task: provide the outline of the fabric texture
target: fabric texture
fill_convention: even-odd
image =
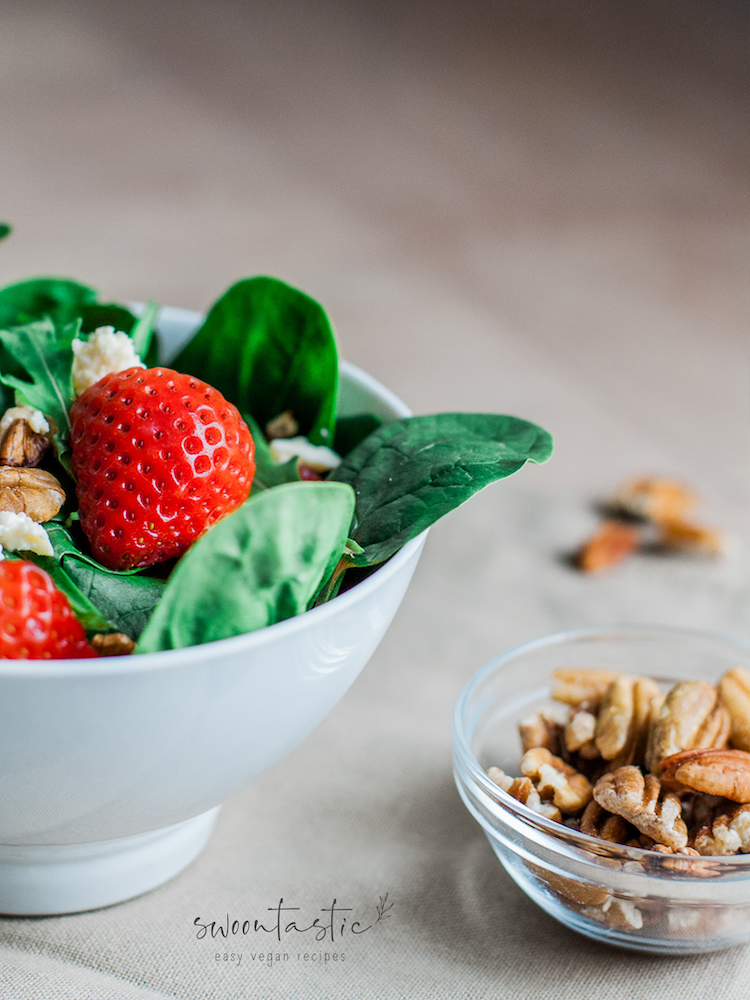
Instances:
[[[584,502],[539,494],[519,477],[482,494],[433,531],[407,597],[389,633],[355,685],[307,741],[252,786],[225,805],[208,848],[189,869],[162,888],[118,906],[68,917],[2,919],[1,995],[23,1000],[51,994],[57,997],[174,996],[189,1000],[369,998],[560,998],[707,997],[718,980],[727,1000],[744,999],[750,966],[750,949],[742,947],[712,956],[668,960],[630,954],[591,942],[561,927],[532,903],[504,872],[480,830],[463,807],[451,778],[451,709],[462,683],[492,654],[520,641],[575,625],[636,621],[709,628],[749,636],[750,576],[742,554],[723,562],[641,556],[607,576],[585,578],[556,555],[586,532],[596,519]],[[279,901],[296,908],[297,924],[310,923],[336,900],[350,921],[373,922],[384,894],[393,907],[366,932],[316,943],[309,934],[278,943],[272,933],[197,938],[200,924],[259,918],[272,928]],[[472,565],[474,601],[462,596],[467,563]],[[484,544],[489,524],[495,525],[493,546]]]

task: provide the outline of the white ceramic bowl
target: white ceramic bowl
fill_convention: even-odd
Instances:
[[[365,665],[385,633],[406,591],[426,538],[426,531],[360,584],[328,604],[257,632],[182,650],[102,660],[0,661],[0,913],[43,914],[72,912],[107,905],[137,895],[166,881],[194,859],[208,840],[221,803],[295,748],[335,705]],[[342,362],[339,414],[374,413],[386,420],[410,414],[407,406],[367,374]],[[200,314],[165,308],[159,323],[168,358],[201,321]]]

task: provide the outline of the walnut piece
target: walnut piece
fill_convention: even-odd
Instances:
[[[51,443],[46,435],[35,433],[28,421],[22,418],[12,421],[0,445],[0,466],[23,467],[29,468],[37,466],[46,452],[51,448]]]
[[[626,481],[618,489],[610,506],[616,510],[632,516],[659,523],[681,519],[695,504],[696,498],[693,492],[681,483],[665,478],[644,478]]]
[[[535,812],[556,822],[562,822],[562,816],[559,809],[548,803],[542,802],[540,796],[529,777],[516,778],[510,778],[501,768],[491,767],[486,772],[488,777],[503,790]]]
[[[563,736],[563,728],[570,716],[570,711],[566,706],[557,705],[535,711],[520,721],[519,730],[522,746],[524,752],[535,747],[545,747],[554,753],[558,753],[562,750]]]
[[[703,855],[730,855],[750,852],[750,804],[726,803],[718,808],[711,820],[698,831],[694,840],[695,852]]]
[[[611,682],[618,676],[616,672],[593,668],[573,668],[560,668],[554,671],[552,677],[552,698],[556,700],[575,707],[584,706],[590,711],[595,711]]]
[[[679,798],[673,793],[663,793],[659,779],[652,775],[644,777],[637,767],[631,765],[622,767],[601,777],[593,789],[593,797],[603,808],[626,819],[642,833],[652,838],[655,842],[677,849],[687,846],[687,828],[681,816],[681,806]]]
[[[617,521],[608,520],[603,522],[597,531],[583,546],[578,555],[578,565],[585,573],[600,572],[611,568],[621,562],[638,549],[640,541],[640,532],[637,527]]]
[[[661,525],[658,540],[658,544],[667,549],[692,553],[714,557],[721,555],[724,549],[723,539],[720,533],[714,530],[680,520],[666,521]]]
[[[750,752],[750,673],[742,668],[737,667],[726,672],[720,680],[718,686],[721,698],[729,714],[730,720],[730,743],[734,748]]]
[[[730,721],[727,711],[721,702],[715,686],[703,681],[685,681],[674,685],[667,694],[651,732],[649,749],[646,764],[650,770],[656,772],[662,759],[684,750],[725,746],[728,737]]]
[[[711,748],[681,751],[660,761],[659,774],[664,783],[670,786],[724,797],[735,802],[750,803],[750,753],[740,750]]]
[[[291,409],[283,412],[271,420],[266,424],[265,431],[266,437],[270,440],[282,438],[282,439],[293,438],[297,436],[299,432],[299,425]]]
[[[101,634],[97,633],[91,638],[91,645],[95,649],[99,656],[114,656],[127,655],[133,653],[136,643],[124,633],[117,633]]]
[[[65,493],[59,481],[52,474],[40,469],[2,467],[0,471],[0,510],[15,513],[24,513],[37,523],[44,523],[54,517],[59,511],[65,501]]]
[[[588,779],[558,757],[552,754],[545,748],[534,748],[526,752],[521,761],[521,770],[523,775],[535,781],[538,792],[542,799],[551,800],[562,813],[575,813],[584,808],[591,799],[592,787]]]

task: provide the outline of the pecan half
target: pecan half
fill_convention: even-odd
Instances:
[[[750,804],[726,803],[717,809],[712,819],[699,830],[694,840],[695,851],[702,855],[730,855],[750,852]]]
[[[677,684],[668,692],[651,732],[646,764],[655,773],[663,759],[683,750],[725,746],[729,731],[729,715],[720,700],[715,686],[703,681],[685,681]]]
[[[552,689],[551,694],[553,699],[575,707],[585,705],[588,710],[593,711],[598,707],[600,701],[611,682],[619,675],[615,672],[594,668],[560,668],[554,671],[552,677]]]
[[[542,802],[538,792],[529,777],[511,778],[501,768],[491,767],[486,772],[487,776],[503,790],[532,810],[556,822],[562,822],[562,816],[560,810],[548,803]]]
[[[65,501],[65,493],[59,481],[52,474],[40,469],[2,467],[0,471],[0,510],[16,513],[24,513],[37,523],[47,522],[58,513]]]
[[[742,668],[737,667],[726,672],[720,680],[718,686],[721,698],[728,711],[730,719],[730,742],[734,748],[750,751],[750,673]]]
[[[687,845],[687,828],[681,816],[681,805],[678,797],[671,793],[663,793],[659,779],[650,774],[645,778],[636,766],[625,766],[601,777],[593,789],[593,797],[603,808],[626,819],[642,833],[652,838],[656,842],[672,848],[681,848]]]
[[[551,799],[555,806],[563,813],[575,813],[584,808],[591,799],[592,788],[590,783],[586,777],[544,748],[535,748],[526,752],[521,761],[521,770],[523,775],[535,781],[537,789],[542,799]]]
[[[662,698],[657,686],[652,679],[620,675],[609,686],[602,700],[597,724],[595,742],[603,758],[613,762],[613,769],[624,765],[643,762],[650,729],[661,705]]]
[[[597,723],[596,715],[584,710],[576,710],[571,717],[563,732],[565,749],[569,753],[579,753],[585,760],[593,760],[599,757],[599,751],[595,744],[594,739]]]
[[[623,844],[627,841],[629,834],[629,826],[626,820],[622,817],[605,810],[593,799],[586,807],[581,818],[581,832],[593,837],[614,843]]]
[[[750,753],[740,750],[710,748],[683,751],[671,755],[660,762],[659,775],[665,783],[672,786],[724,797],[735,802],[750,803]]]
[[[640,542],[640,532],[637,527],[617,521],[604,521],[599,529],[583,546],[578,555],[578,566],[585,572],[600,572],[615,566],[637,550]]]

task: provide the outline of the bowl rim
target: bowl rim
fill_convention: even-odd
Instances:
[[[0,659],[0,676],[22,679],[99,677],[107,679],[151,672],[248,653],[270,642],[290,636],[299,631],[322,623],[332,616],[344,612],[382,586],[419,552],[429,532],[429,527],[408,542],[388,560],[376,568],[371,575],[332,601],[285,620],[249,633],[173,650],[106,658],[106,668],[102,667],[102,657],[25,660]],[[413,411],[395,394],[367,372],[344,359],[339,359],[339,375],[344,374],[353,382],[370,391],[395,412],[395,419],[411,416]],[[162,318],[183,323],[200,323],[203,315],[196,311],[166,306],[161,311]],[[141,303],[130,303],[137,310],[143,307]]]
[[[648,636],[665,639],[691,638],[733,646],[746,652],[750,649],[750,641],[713,631],[675,626],[626,623],[610,625],[582,627],[560,631],[518,644],[496,655],[475,672],[463,686],[454,705],[452,727],[456,781],[467,788],[466,771],[485,807],[491,806],[493,814],[498,808],[510,815],[516,823],[545,838],[545,845],[550,849],[566,853],[571,849],[584,852],[594,864],[600,858],[617,858],[623,860],[640,860],[647,854],[651,869],[663,866],[675,857],[646,849],[610,843],[580,832],[542,816],[511,796],[490,779],[471,750],[464,726],[464,717],[469,700],[476,690],[487,678],[503,669],[507,662],[522,654],[572,641],[609,637]],[[750,853],[735,855],[706,855],[698,857],[675,855],[687,861],[710,862],[731,871],[747,871],[750,861]],[[458,788],[464,798],[463,789]]]

